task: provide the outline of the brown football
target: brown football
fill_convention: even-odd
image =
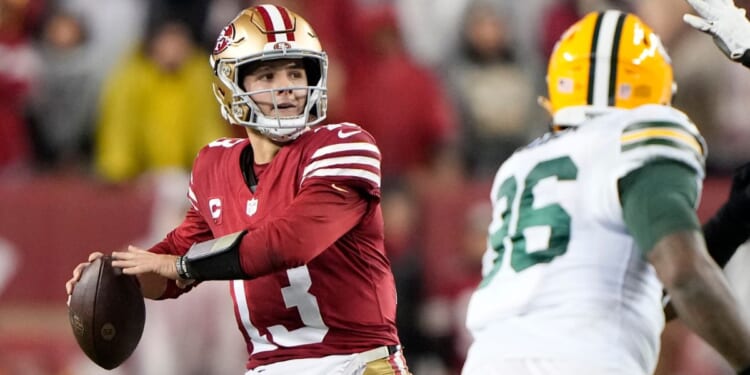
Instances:
[[[119,268],[113,268],[111,256],[104,256],[95,260],[83,271],[79,281],[75,286],[69,303],[69,319],[75,337],[80,347],[89,358],[102,368],[110,370],[120,365],[132,354],[139,342],[143,331],[145,320],[145,305],[138,281],[135,276],[123,274]]]

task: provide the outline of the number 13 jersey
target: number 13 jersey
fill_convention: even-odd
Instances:
[[[383,244],[383,224],[380,203],[380,153],[371,136],[355,124],[316,126],[289,144],[283,146],[271,162],[263,167],[254,192],[247,186],[240,163],[243,150],[250,147],[248,139],[221,139],[211,143],[200,152],[194,164],[188,196],[192,205],[184,222],[151,251],[182,254],[194,243],[248,229],[245,239],[256,253],[252,259],[262,275],[249,280],[235,280],[230,282],[237,323],[245,339],[250,356],[248,368],[286,360],[362,352],[383,345],[395,345],[399,343],[395,326],[395,285]],[[295,226],[287,214],[299,197],[313,189],[356,195],[364,213],[351,230],[341,229],[342,236],[320,246],[321,252],[305,263],[278,270],[281,259],[301,259],[313,244],[323,243],[319,229],[338,221],[321,212],[317,201],[307,205],[306,219]],[[256,255],[262,248],[264,256]]]

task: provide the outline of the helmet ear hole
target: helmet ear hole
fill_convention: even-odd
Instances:
[[[317,85],[321,77],[321,71],[320,62],[314,59],[307,57],[303,58],[303,67],[306,73],[307,77],[308,85],[313,86]]]

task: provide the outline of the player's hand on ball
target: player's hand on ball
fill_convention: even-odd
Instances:
[[[88,257],[88,261],[78,264],[74,269],[72,278],[66,282],[66,292],[69,297],[72,293],[76,283],[80,280],[81,275],[84,269],[90,265],[94,260],[103,256],[104,254],[100,252],[93,252]]]
[[[179,280],[176,267],[176,262],[177,256],[149,252],[134,246],[129,246],[126,252],[112,252],[113,261],[112,266],[122,268],[124,274],[135,275],[147,273],[153,273],[172,280]]]
[[[74,335],[80,347],[93,362],[105,369],[112,369],[119,366],[133,353],[142,335],[145,321],[145,306],[139,283],[135,276],[125,275],[111,264],[112,258],[95,252],[89,258],[91,263],[83,263],[77,267],[70,283],[75,285],[68,299],[69,320]]]

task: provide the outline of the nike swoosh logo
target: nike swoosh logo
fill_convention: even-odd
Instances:
[[[341,192],[347,192],[349,191],[345,189],[340,187],[335,184],[331,184],[331,187]]]
[[[343,130],[339,130],[338,135],[338,137],[343,139],[346,138],[350,137],[356,134],[361,133],[361,130],[356,130],[348,132],[344,132]]]

